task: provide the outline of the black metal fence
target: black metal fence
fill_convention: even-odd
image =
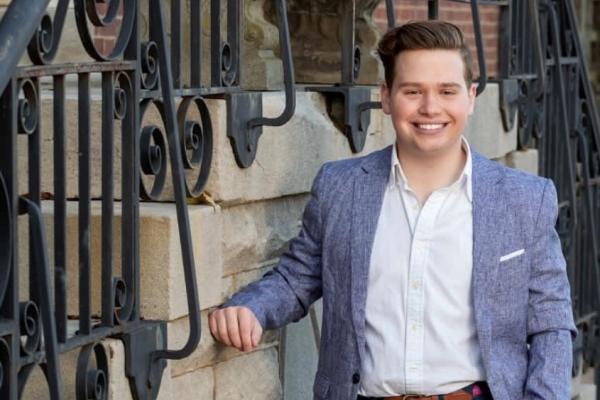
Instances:
[[[296,90],[285,0],[275,0],[286,98],[284,111],[276,118],[263,118],[260,92],[247,92],[240,88],[240,32],[241,6],[239,0],[210,0],[210,68],[201,68],[205,50],[202,46],[203,11],[200,1],[190,1],[190,12],[184,12],[184,1],[170,1],[171,35],[167,41],[164,1],[149,0],[149,34],[142,38],[139,27],[141,5],[135,0],[107,1],[73,0],[78,31],[85,50],[96,62],[58,64],[54,62],[70,1],[59,0],[54,16],[46,14],[48,0],[14,0],[0,23],[0,185],[0,399],[18,399],[35,367],[42,367],[52,400],[64,397],[59,355],[80,348],[76,380],[77,399],[107,398],[108,359],[100,340],[112,336],[123,340],[126,356],[126,373],[135,399],[155,399],[167,359],[185,358],[194,350],[200,339],[199,306],[186,198],[200,196],[210,172],[212,149],[211,116],[204,98],[218,97],[227,99],[228,135],[239,167],[251,166],[264,125],[282,126],[294,114]],[[540,151],[540,172],[557,182],[560,205],[559,230],[569,267],[577,323],[582,333],[575,349],[592,366],[596,359],[600,279],[596,211],[600,202],[599,124],[575,23],[573,5],[570,0],[476,1],[452,1],[471,4],[480,70],[478,93],[484,90],[487,80],[478,5],[491,3],[501,8],[500,84],[503,121],[507,130],[517,122],[520,148],[537,147]],[[190,320],[190,335],[181,350],[166,349],[166,322],[144,320],[140,314],[139,200],[160,200],[170,169],[176,207]],[[370,110],[380,105],[370,101],[370,89],[355,85],[360,69],[360,53],[355,42],[355,1],[348,1],[343,10],[342,60],[339,85],[306,89],[320,91],[343,111],[332,116],[356,153],[364,148]],[[67,247],[67,105],[67,82],[74,80],[77,88],[77,177],[77,250]],[[98,314],[92,308],[90,227],[93,177],[101,179],[101,308]],[[92,81],[101,81],[101,169],[91,167]],[[122,19],[114,48],[106,55],[95,47],[93,29],[111,25],[121,12]],[[53,142],[51,193],[42,192],[43,155],[41,147],[42,132],[49,132]],[[50,260],[40,200],[53,199],[53,256]],[[68,280],[78,279],[78,320],[68,321]],[[121,163],[120,227],[115,226],[115,162]],[[51,92],[53,126],[43,126],[41,91]],[[18,225],[28,224],[29,256],[19,260]],[[26,195],[19,188],[19,154],[27,154]],[[145,123],[144,115],[152,108],[158,110],[162,126]],[[19,293],[20,272],[28,265],[28,293]],[[77,254],[78,276],[67,276],[67,262]],[[427,0],[430,19],[439,16],[439,1]],[[185,83],[183,53],[189,53],[190,80]],[[190,26],[190,47],[184,50],[183,25]],[[16,66],[26,50],[34,66]],[[395,21],[392,1],[387,0],[389,24]],[[113,233],[119,227],[122,240],[115,244]],[[115,154],[115,140],[120,140],[121,154]],[[120,254],[119,269],[114,265],[115,254]]]

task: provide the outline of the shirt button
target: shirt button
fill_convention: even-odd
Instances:
[[[360,381],[360,374],[356,373],[355,372],[352,376],[352,383],[354,384],[358,384]]]
[[[414,281],[412,284],[412,288],[416,290],[420,288],[421,286],[419,282],[418,281]]]

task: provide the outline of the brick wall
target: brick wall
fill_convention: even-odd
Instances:
[[[498,48],[500,7],[492,5],[480,5],[480,17],[485,50],[485,57],[488,77],[496,77],[498,69]],[[440,1],[440,7],[439,18],[454,23],[460,27],[469,43],[475,60],[475,76],[479,76],[479,71],[472,18],[469,4],[457,3],[449,1]],[[396,16],[396,21],[398,25],[411,20],[422,20],[427,19],[427,2],[420,0],[395,0]],[[387,22],[385,2],[381,1],[372,16],[379,27],[383,30],[387,30]]]
[[[113,23],[105,27],[99,27],[95,29],[94,41],[97,49],[101,54],[108,55],[114,47],[116,37],[119,33],[121,27],[122,15],[123,2],[120,2],[120,9],[118,14]],[[107,5],[109,3],[97,3],[96,7],[99,11],[102,14],[106,13]]]

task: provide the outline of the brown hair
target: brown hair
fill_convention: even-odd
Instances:
[[[393,82],[396,56],[403,51],[411,50],[436,49],[456,50],[460,52],[464,65],[464,78],[469,88],[473,80],[473,74],[472,70],[473,66],[472,56],[470,51],[459,28],[455,25],[448,22],[437,20],[430,20],[428,21],[413,21],[390,30],[383,36],[379,42],[377,51],[383,63],[385,74],[385,80],[388,87],[391,88]]]

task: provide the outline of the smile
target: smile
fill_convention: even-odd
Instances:
[[[413,123],[414,126],[421,130],[430,131],[440,130],[440,129],[444,128],[447,124],[448,123]]]

